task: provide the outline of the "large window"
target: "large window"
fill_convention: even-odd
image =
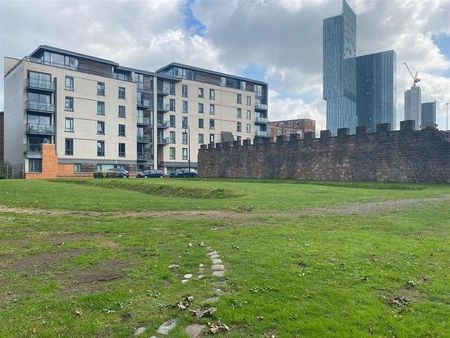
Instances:
[[[105,155],[105,146],[104,141],[97,141],[97,156],[104,157]]]
[[[237,122],[237,126],[236,130],[237,132],[241,132],[242,130],[242,123],[241,122]]]
[[[204,134],[200,133],[199,135],[198,133],[198,143],[200,144],[204,144]]]
[[[73,77],[65,76],[65,90],[72,91],[74,91],[74,79]]]
[[[241,94],[237,94],[237,104],[241,104],[242,102],[242,95]]]
[[[169,150],[169,159],[171,160],[175,160],[176,158],[175,153],[176,155],[176,148],[174,147],[170,147]]]
[[[203,98],[204,96],[204,89],[202,88],[198,88],[198,96],[199,98]]]
[[[74,163],[74,172],[78,173],[82,172],[82,164],[80,163]]]
[[[28,162],[29,166],[28,171],[31,172],[41,172],[42,170],[42,160],[40,159],[29,159]]]
[[[126,136],[125,127],[125,125],[121,124],[119,124],[118,127],[118,136]]]
[[[184,116],[182,118],[182,128],[185,129],[188,127],[188,117]]]
[[[124,87],[119,87],[118,90],[118,98],[120,99],[124,99],[126,98],[126,94],[125,89]]]
[[[105,133],[105,122],[101,121],[97,121],[97,134],[100,135],[104,135]]]
[[[124,118],[126,117],[125,106],[119,105],[118,108],[118,117],[120,118]]]
[[[209,142],[214,144],[215,142],[215,134],[210,134],[209,141]]]
[[[246,124],[246,132],[249,133],[251,132],[251,124]]]
[[[105,94],[105,83],[101,82],[98,82],[97,85],[97,95],[104,96]]]
[[[46,73],[34,72],[30,71],[29,74],[29,83],[30,87],[39,88],[50,89],[52,85],[51,80],[51,75]]]
[[[182,101],[182,112],[184,113],[188,113],[188,101]]]
[[[170,131],[169,134],[169,141],[171,144],[175,144],[176,142],[176,135],[175,131]]]
[[[169,118],[169,124],[170,128],[175,128],[176,126],[176,119],[175,115],[170,115]]]
[[[175,92],[175,83],[173,82],[169,82],[169,94],[172,95],[176,95]]]
[[[247,96],[247,105],[250,106],[251,106],[251,96]]]
[[[74,132],[74,122],[73,118],[65,118],[65,132]]]
[[[242,109],[241,108],[237,108],[236,116],[237,118],[241,118],[242,116]]]
[[[209,129],[210,129],[214,130],[215,128],[215,121],[214,119],[210,119],[209,122]]]
[[[101,101],[98,101],[97,104],[97,115],[105,115],[105,103]]]
[[[204,114],[202,113],[204,113],[204,104],[202,103],[198,103],[198,113]]]
[[[170,111],[174,112],[176,111],[175,108],[176,110],[175,105],[175,99],[170,99],[169,102],[169,107]]]
[[[247,110],[247,114],[246,117],[249,121],[251,118],[251,110]]]
[[[119,143],[118,146],[118,156],[120,157],[124,157],[126,156],[125,149],[125,143]]]
[[[204,127],[204,119],[200,118],[198,120],[198,128],[203,129]]]
[[[215,91],[214,89],[210,89],[209,97],[211,100],[215,100]]]
[[[210,113],[211,115],[215,115],[215,105],[214,104],[210,104]]]
[[[188,143],[188,134],[187,132],[183,132],[182,135],[182,144],[187,145]]]
[[[74,110],[74,101],[72,97],[65,97],[65,109],[66,111],[70,111],[73,112]]]
[[[182,148],[182,160],[188,160],[188,149],[186,148]]]
[[[69,155],[69,156],[73,155],[73,139],[66,138],[65,141],[65,155]]]
[[[50,126],[51,121],[50,116],[36,115],[28,114],[27,117],[27,123],[31,125],[40,126]]]
[[[188,86],[184,84],[182,86],[182,97],[186,97],[187,99],[188,95]]]

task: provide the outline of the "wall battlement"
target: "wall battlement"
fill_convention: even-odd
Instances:
[[[357,127],[355,135],[350,135],[347,128],[338,129],[337,136],[332,137],[329,130],[320,131],[320,138],[315,138],[314,132],[306,133],[301,141],[296,134],[292,134],[287,142],[280,136],[274,143],[269,139],[244,140],[242,145],[239,140],[232,143],[202,145],[198,157],[199,177],[260,178],[292,178],[309,180],[384,181],[407,182],[450,182],[450,133],[429,128],[416,132],[414,121],[401,121],[400,131],[390,131],[390,124],[378,124],[376,133],[367,133],[366,127]]]

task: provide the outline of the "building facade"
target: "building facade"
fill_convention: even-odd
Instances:
[[[291,134],[298,134],[300,138],[303,138],[305,132],[316,132],[316,121],[311,119],[294,119],[296,120],[268,121],[268,129],[270,138],[275,142],[278,136],[283,136],[284,139],[289,139]]]
[[[357,90],[356,109],[359,126],[366,126],[369,132],[376,132],[376,128],[377,124],[388,123],[394,128],[396,123],[396,53],[393,50],[356,57]]]
[[[421,126],[423,125],[430,124],[428,123],[436,124],[436,101],[432,101],[434,102],[429,102],[421,103]]]
[[[68,172],[67,167],[72,166],[74,175],[117,167],[123,167],[131,171],[150,168],[159,168],[168,172],[177,168],[196,167],[199,145],[221,141],[223,133],[230,133],[235,140],[267,136],[267,83],[178,64],[172,64],[153,72],[121,66],[116,62],[48,46],[40,46],[23,60],[5,58],[5,161],[24,164],[25,174],[43,172],[42,143],[54,144],[57,162],[64,167],[65,176]]]
[[[4,115],[3,111],[0,111],[0,161],[3,161],[4,159]]]
[[[404,116],[405,120],[415,120],[415,127],[417,131],[420,127],[421,123],[421,88],[418,86],[412,86],[410,89],[405,91],[404,102],[405,109]]]
[[[342,15],[332,17],[324,19],[323,24],[323,98],[326,102],[327,129],[336,135],[337,129],[345,127],[349,128],[351,132],[354,132],[357,124],[356,105],[356,16],[345,0],[343,0],[343,10]]]

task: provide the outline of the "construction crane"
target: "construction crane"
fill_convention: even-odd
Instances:
[[[413,80],[413,87],[417,86],[416,85],[416,83],[420,82],[420,79],[416,76],[418,76],[418,74],[417,70],[414,76],[413,74],[408,66],[406,62],[404,62],[404,66],[405,65]]]

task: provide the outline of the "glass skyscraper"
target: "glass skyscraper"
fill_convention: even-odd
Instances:
[[[326,102],[327,127],[335,136],[338,128],[349,128],[350,133],[355,133],[356,126],[366,126],[369,131],[376,131],[377,123],[391,123],[392,128],[395,128],[395,115],[396,99],[395,95],[396,79],[396,56],[394,50],[356,57],[356,16],[345,0],[343,0],[343,6],[342,15],[326,18],[323,22],[323,98]]]
[[[395,95],[396,83],[396,53],[392,50],[383,52],[356,57],[356,87],[357,89],[356,112],[358,119],[358,125],[362,126],[366,126],[369,132],[375,132],[377,124],[382,123],[390,123],[392,128],[395,129],[396,119],[396,99]]]
[[[421,125],[424,125],[430,123],[436,124],[436,101],[432,102],[426,102],[421,104]]]

